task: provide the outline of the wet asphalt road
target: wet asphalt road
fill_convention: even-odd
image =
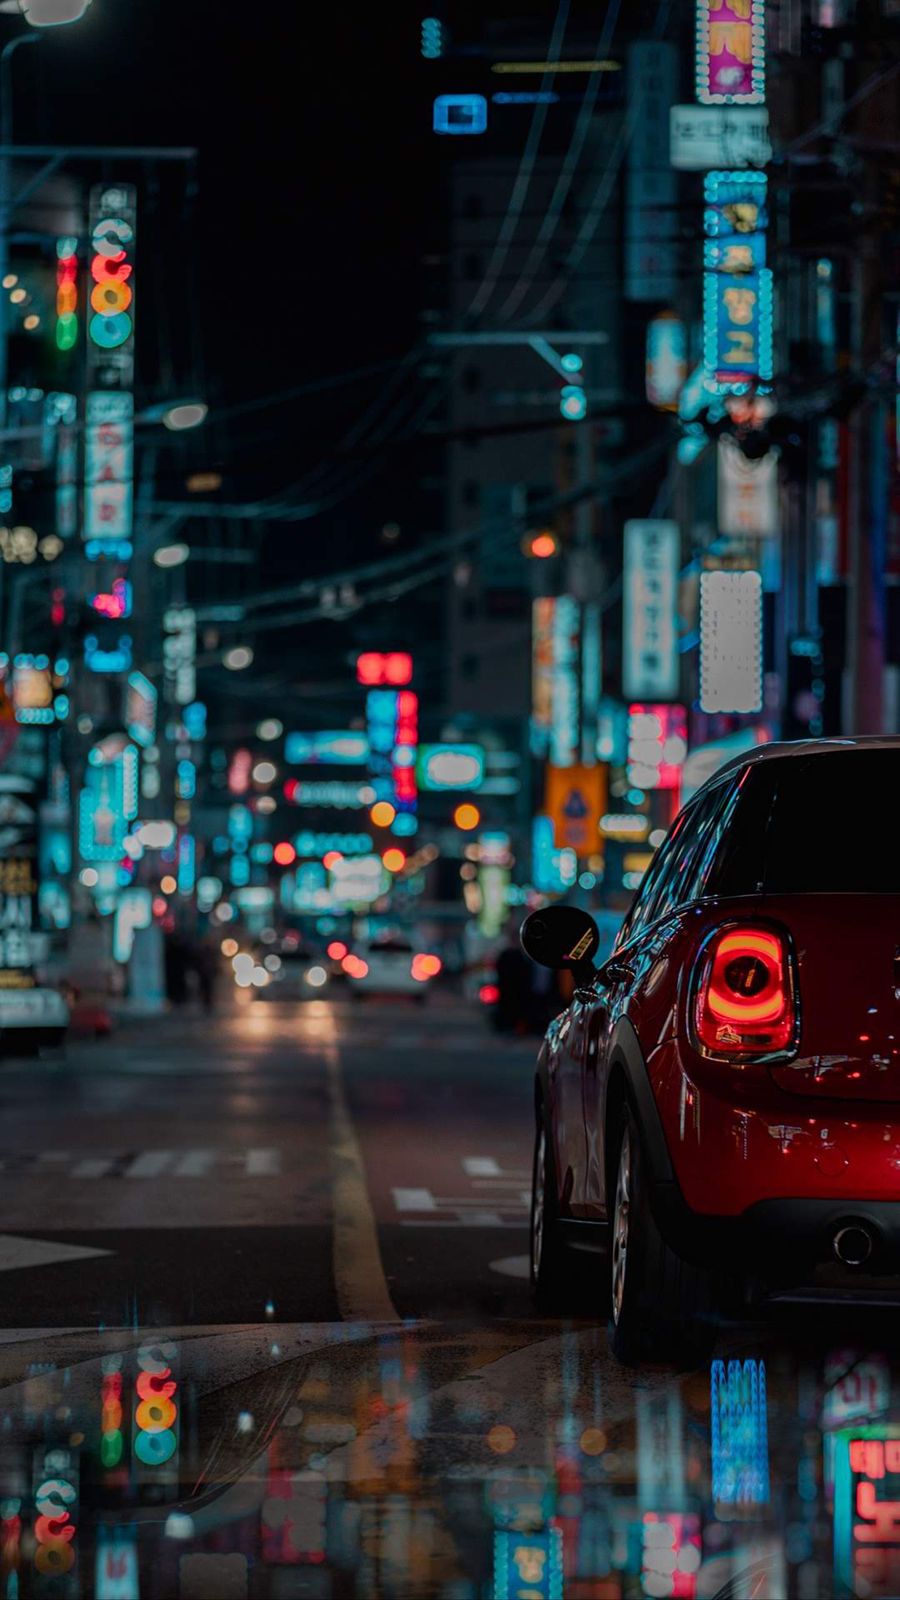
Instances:
[[[578,1314],[564,1321],[535,1316],[525,1281],[534,1045],[493,1037],[475,1008],[439,998],[426,1009],[393,1002],[230,1003],[210,1020],[192,1013],[124,1025],[113,1039],[72,1044],[65,1060],[0,1061],[0,1594],[85,1600],[485,1600],[634,1600],[647,1594],[766,1600],[900,1593],[900,1459],[877,1454],[900,1428],[897,1319],[862,1310],[837,1323],[818,1312],[723,1329],[713,1364],[693,1373],[664,1366],[626,1372],[609,1359],[602,1313],[602,1258],[576,1257]],[[859,1522],[860,1480],[848,1468],[853,1430],[865,1439],[873,1495],[892,1506]],[[52,1479],[76,1486],[69,1523],[41,1523],[41,1483]],[[166,1390],[145,1409],[149,1371]]]

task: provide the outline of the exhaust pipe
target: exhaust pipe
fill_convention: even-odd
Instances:
[[[833,1249],[836,1259],[846,1266],[853,1267],[860,1267],[868,1260],[873,1251],[874,1241],[870,1230],[863,1223],[849,1223],[837,1228],[833,1238]]]

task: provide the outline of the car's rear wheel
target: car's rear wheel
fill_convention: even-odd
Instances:
[[[637,1124],[626,1108],[619,1138],[613,1191],[610,1256],[611,1316],[609,1327],[610,1345],[615,1356],[628,1365],[644,1360],[699,1359],[708,1352],[714,1333],[712,1274],[680,1258],[665,1242],[652,1214],[646,1170]]]
[[[533,1165],[530,1231],[530,1277],[535,1300],[540,1309],[551,1311],[562,1308],[566,1292],[566,1273],[567,1257],[559,1225],[557,1188],[551,1143],[542,1107],[537,1118]]]

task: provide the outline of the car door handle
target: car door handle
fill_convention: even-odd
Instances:
[[[602,969],[602,975],[607,982],[613,984],[630,982],[634,975],[633,968],[627,962],[616,960],[609,960]]]

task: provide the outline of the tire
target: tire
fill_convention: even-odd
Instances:
[[[552,1149],[545,1124],[543,1107],[538,1110],[533,1161],[530,1224],[530,1279],[535,1303],[541,1311],[563,1310],[571,1291],[568,1255],[560,1234],[556,1182]]]
[[[650,1206],[647,1170],[637,1125],[631,1111],[626,1108],[618,1147],[611,1209],[610,1266],[610,1306],[609,1341],[612,1354],[624,1364],[635,1365],[644,1360],[700,1361],[710,1352],[715,1332],[712,1273],[683,1260],[668,1246],[658,1228]]]

